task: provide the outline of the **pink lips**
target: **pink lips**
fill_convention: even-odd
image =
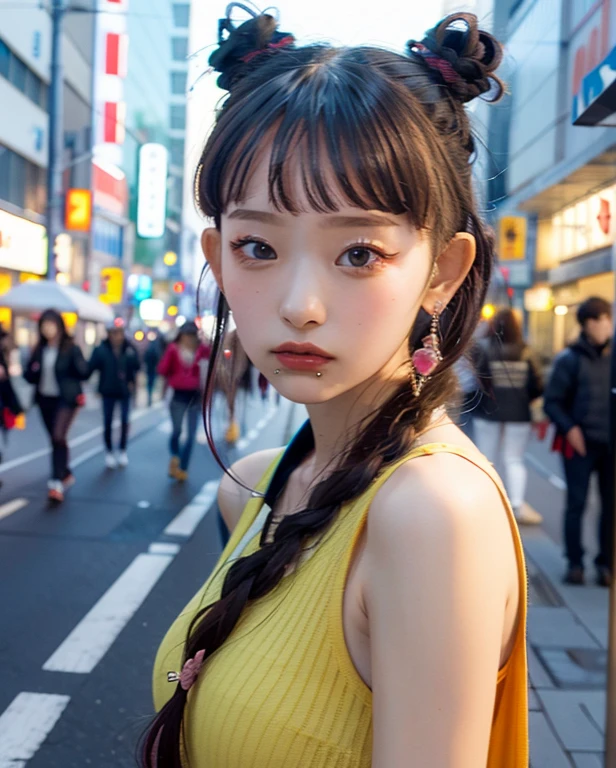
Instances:
[[[314,345],[305,343],[288,342],[279,346],[272,351],[276,356],[280,364],[290,370],[303,371],[309,372],[316,371],[322,368],[334,359],[331,355]]]

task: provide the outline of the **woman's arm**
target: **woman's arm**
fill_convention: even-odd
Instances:
[[[170,344],[165,351],[161,360],[158,365],[157,370],[158,374],[164,378],[168,378],[172,375],[175,364],[175,349],[172,343]]]
[[[232,532],[237,524],[247,503],[251,497],[249,492],[240,486],[225,473],[221,480],[218,492],[218,506],[223,519],[229,531]],[[282,448],[277,448],[258,452],[245,457],[234,463],[231,468],[232,473],[241,479],[245,484],[254,489],[261,479],[271,464],[281,453]]]
[[[81,349],[77,344],[73,344],[72,357],[73,366],[76,378],[80,381],[84,381],[88,379],[91,374],[89,366],[84,357]]]
[[[517,574],[514,548],[508,519],[499,494],[490,478],[458,457],[442,454],[413,460],[399,469],[377,494],[369,513],[366,546],[366,604],[369,620],[373,699],[373,768],[408,768],[412,766],[447,768],[478,768],[486,765],[505,622],[505,607]]]

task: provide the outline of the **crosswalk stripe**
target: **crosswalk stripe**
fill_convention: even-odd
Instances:
[[[33,757],[59,719],[70,700],[70,696],[44,693],[21,692],[0,716],[0,766],[19,768],[25,765],[25,761]]]
[[[24,498],[17,498],[19,499],[14,499],[0,506],[0,520],[18,511],[24,507],[28,504],[28,500]]]

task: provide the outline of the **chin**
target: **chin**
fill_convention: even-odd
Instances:
[[[314,380],[306,378],[302,381],[298,376],[293,381],[289,375],[288,381],[269,381],[279,394],[286,399],[296,404],[311,405],[324,403],[332,399],[341,393],[340,388],[329,386],[321,380]]]

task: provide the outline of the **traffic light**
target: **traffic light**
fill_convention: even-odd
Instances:
[[[173,292],[177,294],[181,294],[185,291],[186,285],[184,281],[178,281],[174,283],[173,288]]]

